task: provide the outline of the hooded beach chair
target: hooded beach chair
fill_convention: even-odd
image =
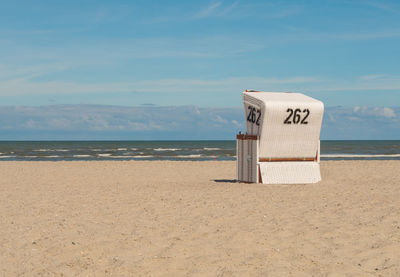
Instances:
[[[263,92],[246,90],[243,95],[246,125],[246,134],[237,134],[237,180],[243,182],[273,184],[286,184],[315,183],[321,180],[320,169],[320,135],[324,106],[322,102],[300,93]]]

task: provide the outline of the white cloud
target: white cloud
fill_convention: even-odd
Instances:
[[[353,121],[361,121],[363,120],[359,117],[355,116],[348,116],[347,119]]]
[[[91,105],[60,105],[58,106],[26,107],[3,107],[0,111],[0,131],[3,135],[7,129],[7,132],[18,131],[48,131],[51,133],[64,132],[104,132],[108,133],[119,132],[187,132],[191,137],[195,133],[201,132],[205,133],[226,132],[233,132],[244,125],[235,120],[242,109],[236,108],[200,108],[191,106],[169,107],[123,107]]]
[[[22,65],[14,65],[12,66],[4,64],[0,64],[0,81],[5,80],[14,80],[18,79],[23,80],[27,80],[47,74],[62,71],[70,68],[70,65],[63,63],[50,63],[48,64],[40,64],[24,66]]]
[[[163,16],[156,16],[156,17],[144,20],[144,23],[157,24],[178,21],[187,21],[204,20],[212,18],[229,18],[240,19],[252,17],[255,17],[268,20],[275,19],[279,19],[294,15],[303,9],[299,5],[295,5],[280,3],[280,4],[268,2],[260,3],[255,4],[249,1],[215,1],[196,11],[186,10],[180,12],[179,14]],[[169,10],[169,14],[176,12],[175,10]]]
[[[233,120],[231,121],[234,125],[234,126],[238,127],[242,127],[242,126],[237,120]]]
[[[368,31],[353,33],[343,33],[331,34],[327,36],[331,38],[333,39],[344,40],[370,40],[386,38],[391,38],[400,37],[400,30],[398,29],[389,30],[385,29],[387,30],[382,30]]]
[[[35,45],[25,45],[20,43],[14,42],[5,47],[0,44],[0,50],[8,48],[8,52],[2,60],[3,66],[7,66],[6,70],[11,70],[14,68],[20,68],[24,65],[32,67],[38,66],[42,67],[47,66],[62,66],[70,69],[82,67],[91,69],[95,74],[99,69],[134,61],[139,65],[147,62],[143,59],[162,58],[177,58],[194,59],[235,57],[263,49],[266,46],[261,43],[238,36],[214,35],[201,35],[190,37],[157,37],[135,38],[114,38],[110,40],[104,38],[96,40],[92,40],[83,38],[78,43],[74,42],[57,45],[48,44],[39,46]],[[53,63],[44,64],[49,61]],[[38,62],[43,64],[36,65]]]
[[[361,119],[366,116],[385,117],[385,118],[392,119],[397,117],[395,112],[392,108],[388,107],[371,107],[365,106],[359,107],[361,106],[354,106],[353,109],[354,117]]]
[[[43,138],[43,133],[49,138],[80,139],[83,134],[88,134],[86,138],[101,139],[106,137],[121,138],[122,133],[131,135],[123,137],[132,139],[145,133],[151,138],[163,139],[168,137],[164,134],[169,133],[172,138],[177,139],[178,133],[181,138],[190,139],[209,138],[234,139],[234,135],[239,131],[245,131],[245,117],[242,108],[202,108],[191,106],[163,107],[130,107],[87,105],[61,105],[57,106],[27,107],[1,107],[0,112],[0,130],[3,139],[9,134],[8,138],[16,138],[23,139],[25,132],[35,135],[31,139]],[[398,127],[400,111],[400,107],[362,107],[356,108],[326,107],[322,135],[324,139],[392,139],[400,137],[400,131]]]
[[[383,77],[386,75],[380,74],[374,74],[370,75],[366,75],[360,76],[360,80],[375,80]]]
[[[222,17],[226,16],[230,13],[235,10],[238,5],[238,1],[233,2],[232,4],[224,5],[223,1],[216,1],[211,3],[207,6],[203,7],[198,10],[194,12],[190,10],[181,11],[181,14],[170,15],[173,11],[169,10],[169,15],[159,16],[144,20],[144,23],[157,24],[170,22],[177,21],[189,21],[200,20],[215,17]]]
[[[209,17],[215,14],[216,10],[222,5],[222,1],[218,1],[220,2],[211,3],[210,5],[203,9],[193,16],[194,19],[199,19]]]
[[[322,86],[313,86],[309,87],[308,91],[359,91],[382,90],[400,90],[400,76],[379,74],[372,75],[366,75],[355,78],[349,80],[331,79],[326,78],[320,82],[316,85],[324,85]]]
[[[171,93],[192,93],[213,92],[217,93],[222,92],[241,91],[248,89],[278,91],[301,91],[314,92],[347,91],[394,90],[400,90],[400,76],[377,74],[364,75],[350,79],[345,80],[324,78],[313,76],[294,76],[285,78],[267,77],[230,77],[211,80],[203,79],[177,79],[171,78],[151,80],[138,80],[126,82],[80,82],[57,80],[39,80],[38,77],[46,76],[49,74],[66,70],[71,70],[78,66],[66,63],[53,63],[49,64],[41,64],[29,66],[8,66],[4,64],[0,64],[0,96],[31,95],[39,95],[47,94],[51,95],[64,94],[91,93],[126,93],[135,92],[144,93],[148,92]]]
[[[400,29],[396,28],[392,29],[379,29],[373,30],[369,29],[365,30],[360,30],[356,32],[347,31],[337,32],[323,32],[302,30],[300,29],[298,30],[294,27],[292,27],[293,32],[284,32],[281,34],[275,34],[273,37],[273,41],[279,44],[285,44],[301,42],[301,43],[308,42],[316,42],[339,41],[354,41],[373,40],[391,38],[396,38],[400,37]]]
[[[381,1],[362,1],[363,4],[370,6],[374,8],[377,8],[384,11],[397,14],[400,14],[400,5],[392,4],[385,3]]]
[[[229,122],[221,117],[222,116],[216,115],[216,117],[214,119],[215,122],[221,123],[225,124]]]
[[[386,107],[384,107],[382,111],[382,115],[385,117],[392,118],[396,117],[396,115],[393,109]]]

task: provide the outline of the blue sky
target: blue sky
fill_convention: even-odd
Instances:
[[[241,103],[241,90],[254,89],[273,91],[300,91],[324,101],[326,106],[374,106],[391,107],[400,105],[400,2],[395,1],[209,1],[0,1],[0,106],[32,106],[56,104],[98,104],[136,106],[144,104],[167,105],[196,105],[200,107],[239,107]]]

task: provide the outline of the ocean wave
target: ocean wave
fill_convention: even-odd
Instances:
[[[203,149],[207,151],[219,150],[223,150],[220,148],[212,148],[204,147]]]
[[[55,155],[40,156],[34,155],[25,155],[19,158],[63,158],[63,156]]]
[[[66,149],[35,149],[31,151],[38,152],[68,152],[72,150]]]
[[[124,151],[129,150],[126,148],[105,148],[101,149],[95,148],[97,149],[90,149],[90,151],[101,152],[99,151],[103,152],[105,151],[108,152]]]
[[[151,150],[158,151],[177,151],[182,149],[180,148],[156,148]]]
[[[0,158],[14,158],[17,156],[0,156]]]
[[[188,155],[179,155],[173,156],[170,158],[197,158],[204,157],[203,155],[199,154],[192,154]]]
[[[125,156],[110,156],[107,158],[117,158],[115,159],[120,158],[152,158],[155,156],[149,155],[133,155],[129,156],[127,155]]]
[[[73,155],[73,157],[80,158],[89,157],[93,157],[90,155],[85,155],[81,154],[83,155]]]
[[[321,157],[324,158],[377,158],[381,157],[383,158],[388,157],[386,158],[393,157],[400,157],[400,154],[321,154]]]
[[[109,153],[99,153],[98,156],[103,157],[107,157],[113,155]]]

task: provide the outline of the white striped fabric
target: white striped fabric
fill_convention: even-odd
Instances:
[[[247,133],[253,135],[258,135],[260,138],[260,145],[259,154],[260,158],[296,158],[315,157],[317,153],[318,149],[324,106],[322,102],[299,93],[282,93],[260,92],[244,92],[243,97],[246,115],[246,125]],[[256,115],[256,123],[249,120],[249,114],[251,110],[249,107],[254,107]],[[257,123],[258,111],[260,110],[260,118]]]
[[[264,162],[259,164],[260,166],[262,182],[264,184],[298,184],[315,183],[321,181],[320,168],[319,163],[315,162]]]

